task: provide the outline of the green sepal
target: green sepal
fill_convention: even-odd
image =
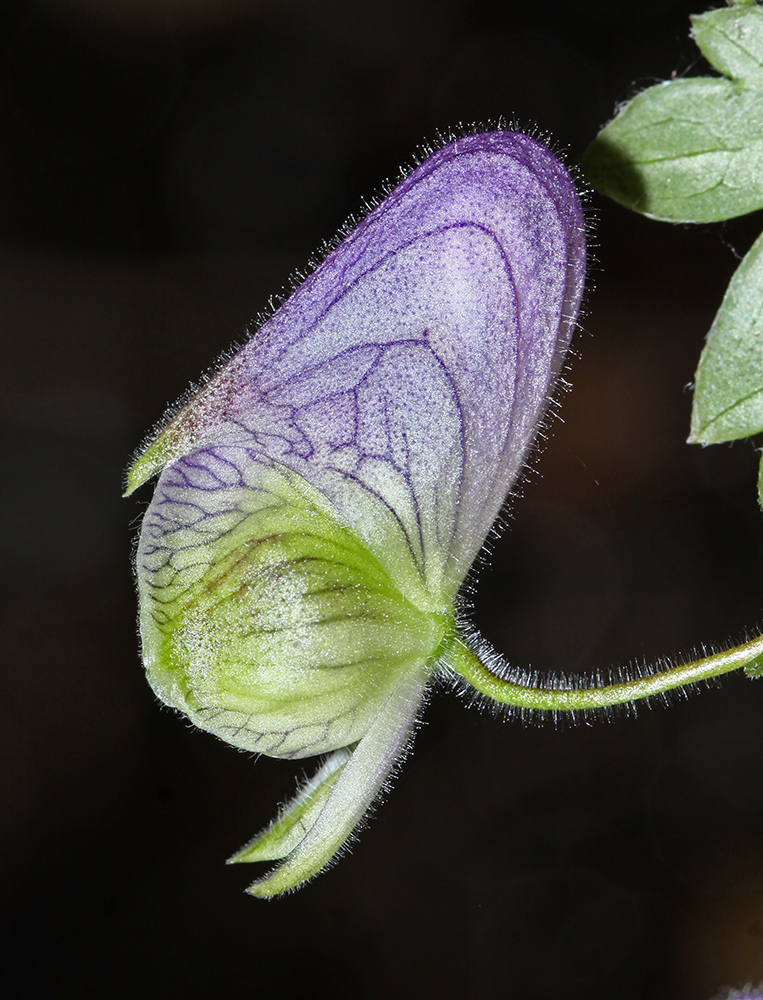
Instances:
[[[761,235],[743,259],[732,278],[707,338],[696,374],[689,442],[707,444],[735,440],[756,434],[763,430],[763,235]]]
[[[447,616],[423,611],[402,597],[370,548],[337,515],[325,497],[300,476],[284,467],[253,461],[233,449],[244,483],[212,489],[192,485],[194,474],[201,485],[209,480],[220,458],[196,453],[191,464],[177,463],[163,475],[146,519],[137,556],[143,656],[149,682],[161,700],[186,714],[194,724],[243,749],[280,757],[302,757],[329,752],[359,740],[382,702],[411,664],[431,658],[448,626]]]
[[[168,464],[177,459],[214,440],[216,427],[236,393],[240,384],[241,359],[238,355],[194,393],[190,391],[178,405],[169,412],[143,444],[135,456],[127,474],[124,496],[129,496]]]
[[[763,12],[757,6],[750,6],[745,9],[735,6],[691,16],[693,38],[708,62],[723,75],[751,87],[763,87]]]
[[[296,796],[284,806],[275,820],[243,848],[229,859],[228,864],[279,860],[285,857],[300,843],[313,827],[351,754],[351,747],[346,747],[337,751],[326,760],[315,775],[300,788]]]
[[[743,88],[728,79],[702,77],[670,81],[649,88],[630,101],[602,131],[583,155],[582,164],[587,179],[599,191],[628,208],[657,220],[700,223],[719,221],[750,213],[763,207],[763,91]]]
[[[128,470],[124,494],[125,498],[130,495],[164,467],[166,463],[175,457],[171,439],[167,437],[160,437],[149,445],[136,458]]]
[[[406,600],[368,544],[356,534],[322,493],[297,473],[238,445],[220,445],[178,458],[163,472],[146,516],[136,557],[141,603],[141,631],[145,669],[156,694],[200,727],[241,748],[278,757],[297,758],[336,751],[315,778],[261,835],[236,855],[234,861],[283,860],[279,867],[249,888],[253,895],[269,897],[295,889],[325,868],[342,851],[404,753],[445,636],[452,628],[454,610],[433,611]]]
[[[310,829],[278,867],[253,883],[247,891],[258,898],[269,898],[297,889],[332,863],[344,849],[372,804],[388,783],[391,774],[408,747],[414,727],[433,668],[431,663],[420,661],[400,676],[397,686],[382,703],[367,731],[353,751],[327,796]]]

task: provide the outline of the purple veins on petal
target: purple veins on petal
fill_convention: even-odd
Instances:
[[[448,144],[410,173],[329,255],[214,379],[178,414],[136,467],[135,486],[166,462],[210,444],[243,445],[294,470],[319,489],[378,556],[404,594],[420,601],[424,593],[452,600],[515,481],[533,441],[572,332],[582,292],[585,267],[584,225],[577,195],[566,170],[542,143],[516,131],[471,135]]]

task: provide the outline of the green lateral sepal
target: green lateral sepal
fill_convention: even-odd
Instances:
[[[346,746],[328,757],[313,777],[302,786],[295,797],[283,807],[277,818],[243,848],[228,860],[228,864],[280,860],[287,856],[305,837],[313,827],[344,767],[351,756],[352,748]]]
[[[448,624],[447,616],[420,609],[404,598],[372,551],[339,516],[323,495],[294,471],[253,458],[246,449],[221,447],[177,460],[162,476],[146,517],[137,556],[144,666],[153,689],[163,701],[187,715],[196,725],[245,750],[290,759],[320,755],[357,742],[366,731],[381,705],[414,664],[433,657]]]
[[[329,866],[343,850],[374,801],[384,789],[392,772],[407,750],[431,672],[431,665],[426,661],[421,661],[406,673],[381,706],[367,732],[356,746],[321,804],[316,803],[316,815],[310,815],[311,827],[279,866],[249,887],[248,893],[260,898],[269,898],[295,890]]]

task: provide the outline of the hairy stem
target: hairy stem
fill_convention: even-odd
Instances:
[[[455,636],[448,643],[444,652],[445,661],[475,689],[497,703],[523,708],[556,712],[591,710],[641,700],[687,685],[712,678],[746,666],[751,677],[759,674],[763,666],[763,635],[727,650],[675,665],[668,665],[648,675],[609,684],[552,688],[536,687],[501,677],[488,668],[460,637]]]

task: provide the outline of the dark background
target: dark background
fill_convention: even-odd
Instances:
[[[436,695],[397,785],[348,858],[298,895],[267,904],[242,894],[255,870],[222,862],[269,820],[294,785],[295,765],[240,754],[158,707],[141,673],[136,636],[130,548],[151,487],[121,501],[122,475],[131,453],[171,401],[221,354],[318,246],[439,128],[503,117],[549,130],[575,160],[621,101],[655,80],[707,70],[688,38],[688,14],[701,5],[667,0],[548,0],[541,5],[485,0],[61,0],[3,5],[0,75],[0,687],[2,978],[5,996],[99,998],[256,996],[590,998],[707,1000],[721,988],[763,978],[763,685],[735,676],[687,701],[586,728],[525,728],[468,709],[451,696]],[[588,307],[571,366],[572,393],[479,584],[476,624],[511,661],[544,670],[588,671],[740,637],[763,622],[763,528],[755,493],[757,455],[751,442],[702,449],[686,445],[693,374],[705,334],[738,259],[761,229],[761,217],[708,227],[674,227],[641,219],[594,196],[595,231]]]

